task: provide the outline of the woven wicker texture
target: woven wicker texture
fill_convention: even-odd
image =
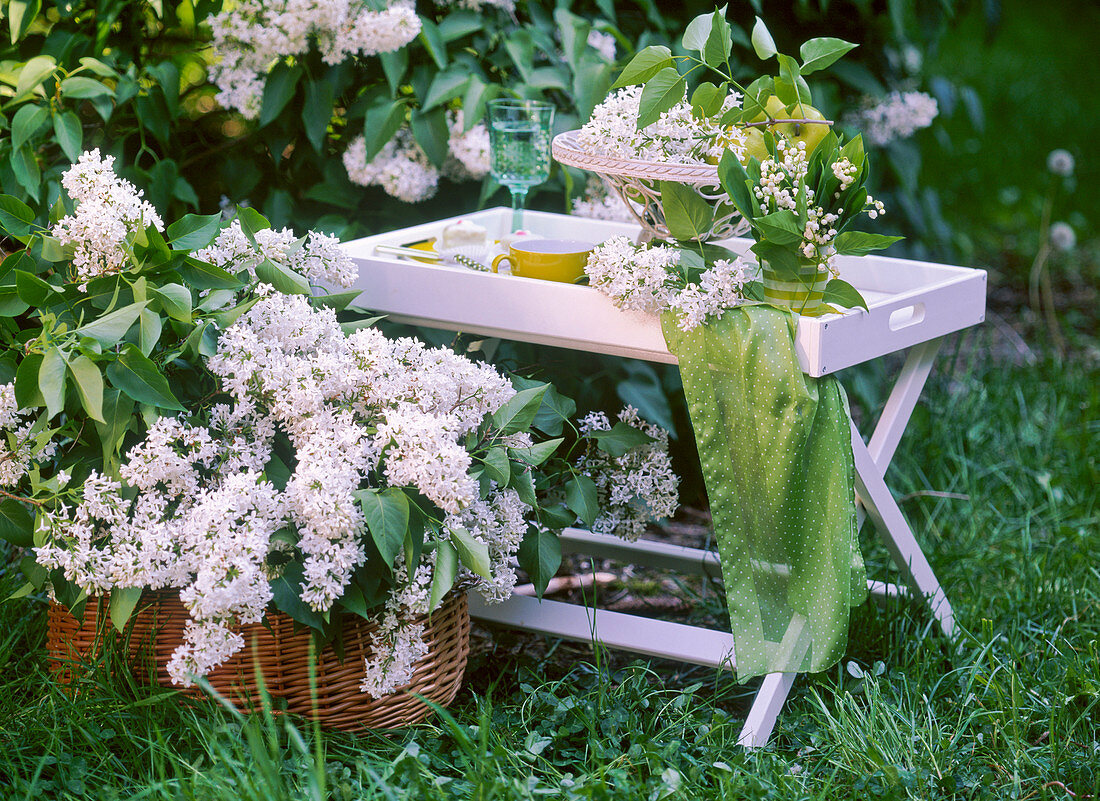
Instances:
[[[613,192],[618,194],[643,229],[645,235],[642,239],[673,240],[665,223],[659,188],[660,180],[690,185],[714,210],[713,222],[705,240],[721,240],[744,234],[749,228],[730,202],[728,194],[721,188],[716,165],[704,164],[680,164],[623,158],[592,153],[583,149],[577,138],[579,131],[568,131],[556,136],[552,143],[552,155],[560,163],[597,173]]]
[[[359,690],[374,624],[349,615],[344,630],[345,659],[341,661],[330,647],[322,650],[316,665],[316,716],[309,678],[310,629],[295,631],[292,619],[281,613],[267,614],[268,625],[250,624],[241,628],[247,647],[206,677],[213,688],[242,707],[258,706],[260,697],[254,675],[257,662],[267,689],[272,697],[285,699],[288,710],[337,729],[392,728],[419,723],[433,714],[430,708],[408,693],[417,693],[445,707],[455,698],[462,680],[469,649],[470,621],[465,592],[452,592],[425,623],[425,639],[430,651],[415,667],[411,682],[382,699],[374,699]],[[176,594],[150,592],[143,600],[127,644],[129,658],[139,680],[148,676],[150,645],[159,684],[173,688],[165,667],[174,650],[181,644],[188,614]],[[52,604],[48,614],[47,652],[50,668],[61,682],[70,683],[79,662],[95,658],[101,651],[104,627],[109,627],[105,600],[88,602],[83,619],[78,620],[59,604]],[[199,697],[203,691],[193,687],[186,694]]]

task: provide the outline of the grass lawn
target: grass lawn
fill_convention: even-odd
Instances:
[[[1095,487],[1100,483],[1100,391],[1093,369],[1079,363],[1014,366],[989,358],[989,328],[949,347],[889,476],[955,606],[962,633],[954,646],[937,634],[922,609],[860,607],[853,618],[848,655],[832,672],[799,680],[770,747],[750,754],[734,745],[753,689],[738,687],[728,675],[667,663],[649,665],[503,632],[481,641],[452,716],[388,737],[317,736],[302,720],[241,718],[212,703],[191,708],[99,673],[71,700],[46,677],[43,654],[44,604],[0,603],[0,799],[83,798],[425,799],[444,798],[742,799],[989,798],[1063,799],[1095,793],[1100,784],[1100,574],[1094,556],[1100,545]],[[887,559],[864,537],[871,569],[882,577]],[[0,577],[0,592],[7,596],[19,583],[11,566]]]

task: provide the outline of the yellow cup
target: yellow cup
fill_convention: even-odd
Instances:
[[[493,260],[492,269],[496,273],[502,261],[508,261],[513,275],[530,278],[569,283],[574,283],[583,276],[588,256],[594,247],[592,243],[574,240],[556,239],[526,239],[515,242],[510,246],[508,254],[501,254]]]

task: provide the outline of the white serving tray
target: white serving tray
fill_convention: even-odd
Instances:
[[[460,267],[427,264],[374,253],[377,245],[405,245],[436,236],[456,217],[350,241],[343,246],[360,267],[356,288],[362,292],[355,304],[404,323],[668,363],[677,361],[666,349],[657,316],[619,311],[608,298],[589,287],[479,272]],[[871,309],[799,319],[795,348],[805,373],[818,377],[981,323],[985,315],[986,273],[981,270],[871,255],[837,259],[841,276],[860,290]],[[528,210],[524,218],[525,227],[540,235],[599,242],[616,235],[637,236],[639,226]],[[461,216],[486,227],[496,239],[507,233],[512,213],[508,208],[494,208]],[[752,240],[734,239],[721,243],[735,252],[746,254]]]

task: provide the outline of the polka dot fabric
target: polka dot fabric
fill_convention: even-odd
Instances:
[[[847,398],[835,377],[815,379],[802,374],[794,348],[796,315],[766,305],[738,307],[688,332],[681,331],[668,313],[662,317],[662,327],[669,349],[678,359],[709,498],[735,641],[738,681],[773,672],[815,672],[827,669],[841,659],[846,643],[850,607],[866,599],[865,572],[857,541],[853,467]]]

